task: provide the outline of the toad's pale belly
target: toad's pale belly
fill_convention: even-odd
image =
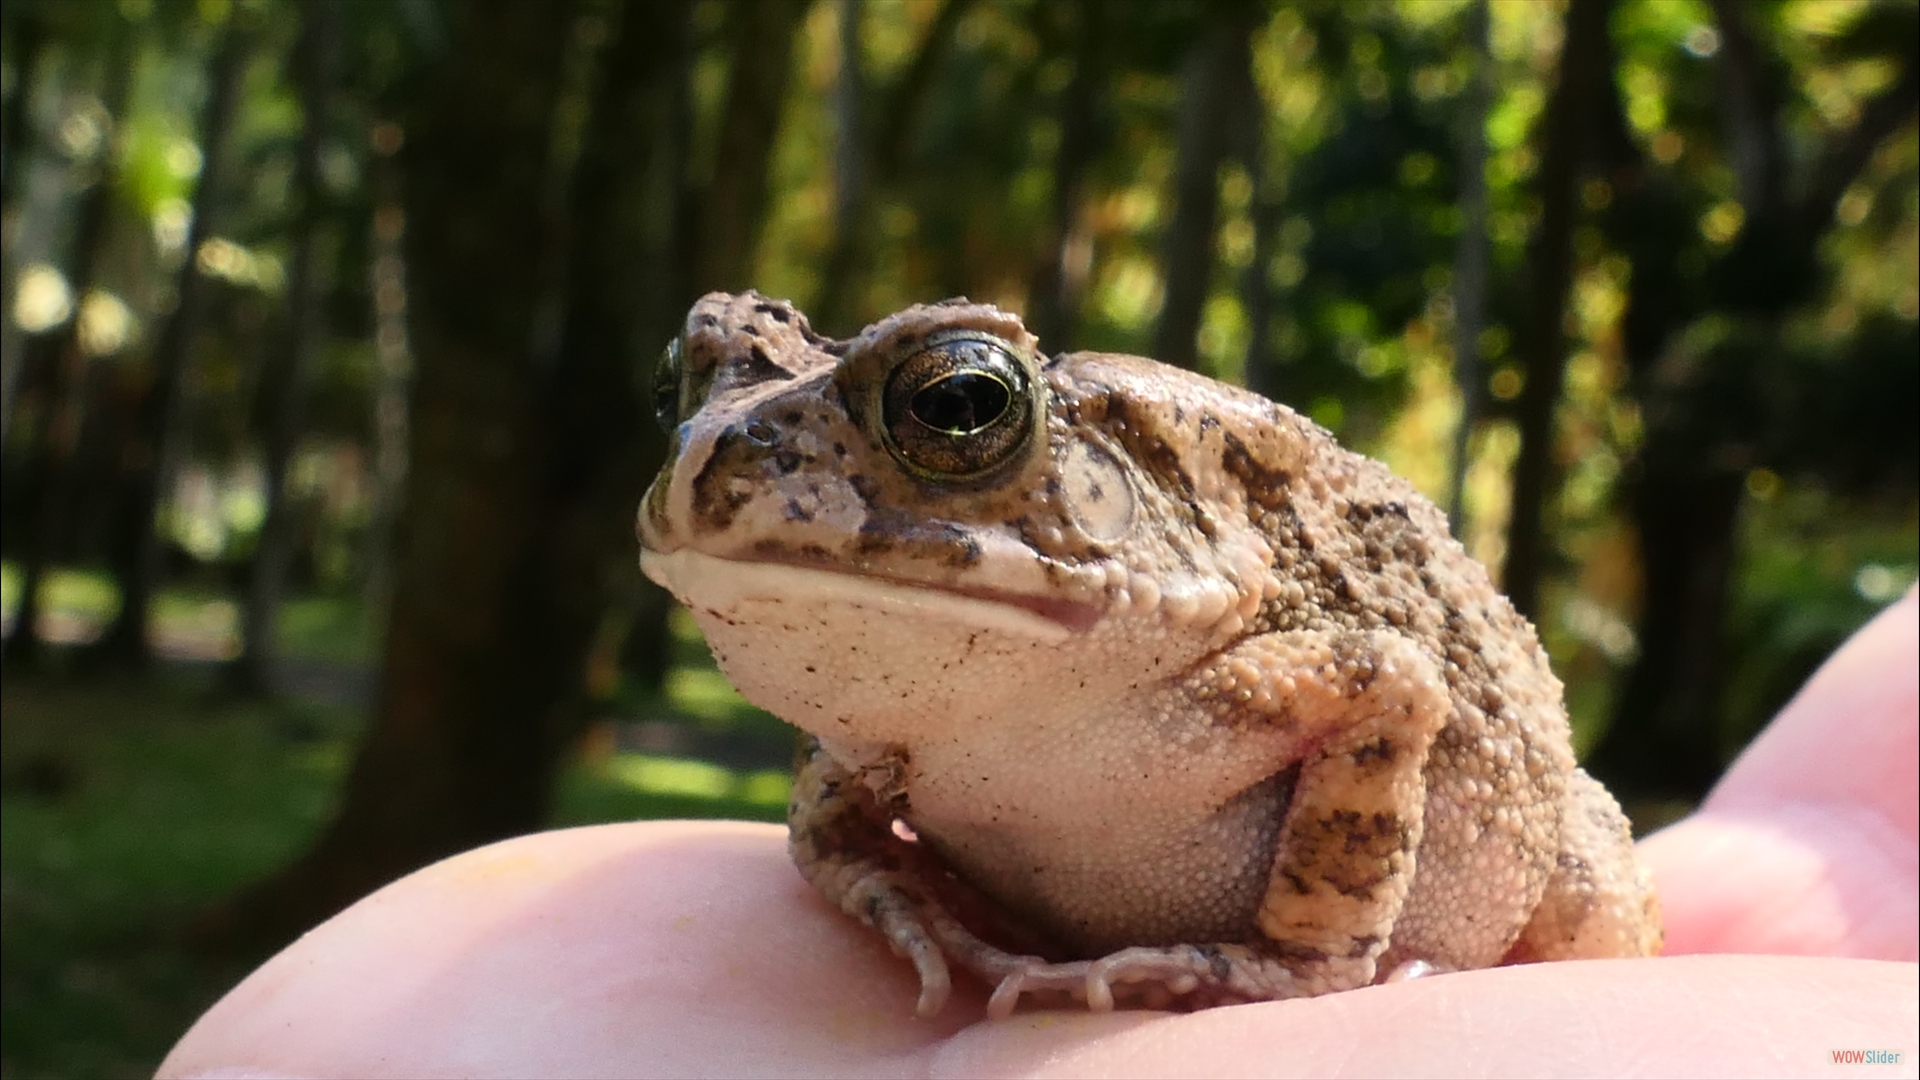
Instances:
[[[644,555],[645,570],[687,603],[725,673],[747,699],[818,736],[851,768],[904,751],[912,827],[973,883],[1062,942],[1095,954],[1130,944],[1242,939],[1248,932],[1267,878],[1287,790],[1275,777],[1294,748],[1280,730],[1229,731],[1210,722],[1173,689],[1187,665],[1170,650],[1142,664],[1137,651],[1139,628],[1122,616],[1079,633],[1015,605],[792,565],[738,562],[684,550]],[[1187,752],[1171,760],[1161,752],[1170,742]]]

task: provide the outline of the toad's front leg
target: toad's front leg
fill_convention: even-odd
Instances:
[[[791,857],[808,881],[844,912],[883,934],[895,952],[913,962],[922,984],[916,1012],[925,1018],[939,1013],[951,990],[948,957],[997,986],[1022,972],[1051,967],[1044,957],[1010,952],[985,942],[961,921],[960,914],[1013,942],[1025,937],[991,903],[956,880],[922,845],[894,833],[894,816],[864,777],[840,763],[814,736],[802,736],[789,814]]]

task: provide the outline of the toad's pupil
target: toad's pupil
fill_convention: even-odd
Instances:
[[[928,428],[953,434],[968,434],[989,426],[1006,413],[1011,401],[1011,392],[1003,382],[989,374],[976,371],[962,371],[944,377],[922,388],[913,395],[909,407],[913,417]]]

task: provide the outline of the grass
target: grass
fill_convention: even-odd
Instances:
[[[358,597],[305,596],[290,598],[281,605],[278,623],[281,647],[287,655],[339,664],[372,664],[375,660],[375,639],[369,631],[368,617]]]
[[[316,828],[329,806],[355,723],[340,714],[286,706],[206,707],[196,687],[73,686],[9,678],[1,694],[0,874],[5,900],[0,916],[0,1067],[8,1077],[132,1075],[150,1073],[169,1044],[239,973],[192,958],[176,933],[186,913],[283,861]]]
[[[245,972],[198,957],[183,945],[179,932],[194,911],[290,859],[323,823],[339,790],[362,721],[348,710],[284,704],[211,704],[204,681],[91,685],[9,678],[0,689],[0,883],[0,1073],[9,1078],[148,1075],[190,1022]],[[590,752],[564,770],[558,789],[555,824],[675,817],[783,819],[788,778],[777,772],[735,774],[714,765],[639,755]]]
[[[355,596],[294,596],[282,603],[278,620],[279,644],[285,655],[343,665],[367,664],[373,661],[374,640],[363,605]],[[111,576],[98,570],[65,567],[49,569],[42,594],[44,609],[99,631],[117,614],[120,606],[119,592]],[[204,588],[170,585],[156,595],[153,611],[159,622],[196,637],[235,642],[240,620],[239,605],[234,597]],[[21,574],[12,562],[0,562],[0,609],[10,621],[19,608]]]
[[[214,672],[169,666],[146,682],[8,676],[0,686],[0,1052],[0,1078],[148,1075],[192,1021],[246,972],[189,951],[181,932],[192,915],[228,892],[281,866],[306,845],[333,807],[364,721],[353,710],[283,702],[240,704],[212,695]],[[558,780],[554,825],[680,817],[783,820],[789,778],[781,771],[735,772],[713,764],[614,751],[612,726],[601,726]],[[665,698],[623,700],[622,713],[672,716],[706,729],[779,723],[747,706],[720,680],[690,622],[675,623],[675,657],[690,666],[673,674]],[[289,657],[345,665],[366,663],[372,655],[360,606],[349,600],[301,597],[287,604],[280,626]],[[71,618],[105,622],[120,602],[109,581],[87,571],[57,571],[48,578],[47,607]],[[156,607],[159,620],[184,633],[219,622],[233,601],[217,594],[172,589]],[[19,598],[12,567],[0,567],[0,603],[11,611]]]
[[[573,763],[562,773],[557,790],[553,825],[557,827],[625,820],[653,820],[682,818],[784,821],[790,778],[786,773],[772,771],[737,774],[713,764],[623,753],[599,763]]]

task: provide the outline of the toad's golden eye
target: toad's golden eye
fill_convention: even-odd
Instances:
[[[656,363],[652,376],[651,391],[655,418],[664,432],[671,436],[680,421],[680,398],[682,369],[680,340],[676,338],[669,343]]]
[[[885,436],[896,457],[914,471],[944,480],[977,477],[1003,465],[1019,451],[1029,437],[1035,405],[1032,383],[1022,365],[995,339],[960,337],[936,343],[901,362],[887,378],[882,396],[882,420]]]

